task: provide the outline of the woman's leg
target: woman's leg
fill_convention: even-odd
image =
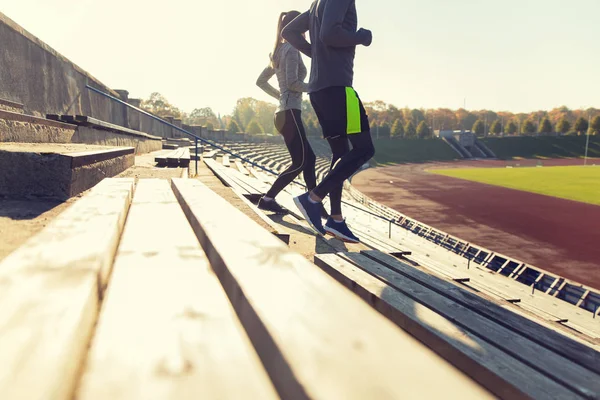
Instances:
[[[308,186],[312,184],[313,189],[316,185],[316,178],[312,182],[310,170],[312,167],[312,175],[314,178],[315,156],[307,140],[302,123],[299,110],[286,110],[276,114],[275,119],[275,126],[284,139],[292,160],[292,164],[284,171],[278,177],[266,195],[267,198],[273,199],[303,171],[305,171],[305,180]],[[306,169],[309,169],[307,177]]]

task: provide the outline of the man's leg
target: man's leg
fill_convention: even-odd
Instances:
[[[341,159],[333,169],[326,177],[310,194],[310,199],[315,202],[321,202],[325,196],[333,192],[334,189],[338,190],[341,184],[342,189],[344,181],[355,173],[368,161],[372,158],[375,153],[375,149],[371,137],[370,132],[362,132],[364,133],[349,135],[347,136],[353,148],[345,155]]]
[[[329,173],[324,180],[325,181],[332,172],[341,159],[350,152],[349,142],[346,136],[342,136],[328,140],[332,153],[332,159]],[[343,183],[334,187],[329,194],[331,211],[331,217],[337,221],[342,221],[343,219],[341,205],[343,187]]]

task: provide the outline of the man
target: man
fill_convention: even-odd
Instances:
[[[312,58],[311,73],[309,84],[310,99],[333,155],[330,173],[316,188],[294,199],[297,206],[313,229],[319,234],[324,235],[328,233],[348,242],[358,243],[359,239],[348,228],[342,215],[341,204],[344,181],[349,178],[374,156],[375,152],[370,133],[369,121],[361,101],[352,86],[355,49],[357,45],[369,46],[372,41],[371,31],[362,28],[357,30],[358,23],[355,0],[317,0],[312,5],[310,10],[300,15],[284,28],[282,35],[290,44]],[[329,194],[331,207],[331,216],[323,227],[321,219],[322,201]],[[305,31],[309,31],[310,45],[304,37]],[[348,140],[353,145],[350,151]]]

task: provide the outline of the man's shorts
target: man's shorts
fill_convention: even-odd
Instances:
[[[369,120],[362,103],[356,91],[350,87],[335,86],[326,88],[316,92],[310,93],[310,100],[315,111],[323,131],[324,138],[332,138],[366,132],[370,132]]]

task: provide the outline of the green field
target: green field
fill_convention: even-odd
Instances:
[[[429,172],[462,179],[530,192],[592,204],[600,205],[600,166],[571,166],[567,167],[553,167],[503,168],[477,168],[459,169],[429,170]]]

